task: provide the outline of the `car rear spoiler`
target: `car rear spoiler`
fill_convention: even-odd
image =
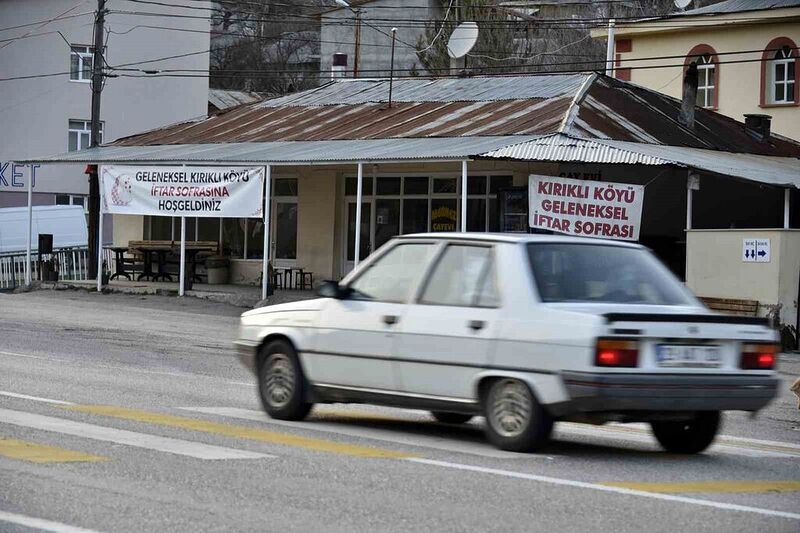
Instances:
[[[770,326],[770,322],[767,318],[718,314],[700,314],[696,315],[686,314],[633,313],[608,313],[603,315],[609,323],[618,322],[677,322],[700,323],[714,323],[748,325]]]

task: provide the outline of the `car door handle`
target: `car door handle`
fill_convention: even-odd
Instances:
[[[485,321],[479,320],[470,320],[468,323],[468,327],[474,331],[478,331],[484,328],[486,324]]]
[[[395,315],[384,315],[383,318],[383,322],[387,325],[392,325],[396,324],[399,320],[399,317]]]

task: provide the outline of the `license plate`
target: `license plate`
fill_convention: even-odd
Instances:
[[[719,346],[666,345],[658,345],[656,348],[656,355],[659,366],[666,367],[718,367],[721,363],[721,351]]]

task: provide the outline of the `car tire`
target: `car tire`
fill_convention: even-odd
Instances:
[[[430,411],[433,418],[439,422],[447,424],[464,424],[470,421],[473,417],[473,415],[459,413],[438,411]]]
[[[697,413],[693,419],[681,421],[654,421],[650,423],[654,435],[662,447],[669,452],[683,454],[695,454],[703,451],[711,444],[720,428],[722,416],[719,411],[707,411]]]
[[[500,449],[517,452],[531,452],[539,450],[547,444],[553,427],[553,419],[538,402],[526,383],[516,379],[503,378],[494,381],[488,386],[482,399],[484,414],[486,418],[486,431],[488,440]]]
[[[303,420],[314,405],[306,401],[306,381],[296,353],[293,347],[286,341],[279,340],[271,342],[262,348],[262,362],[259,368],[259,394],[263,408],[272,418],[283,420]]]

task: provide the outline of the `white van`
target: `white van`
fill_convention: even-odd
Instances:
[[[86,247],[88,243],[88,231],[84,207],[77,206],[51,205],[53,206],[33,206],[32,211],[32,220],[31,239],[32,251],[36,251],[38,247],[38,234],[53,234],[53,249],[68,247]],[[28,208],[24,207],[0,208],[0,254],[18,252],[24,252],[27,248],[26,230],[28,225]]]

